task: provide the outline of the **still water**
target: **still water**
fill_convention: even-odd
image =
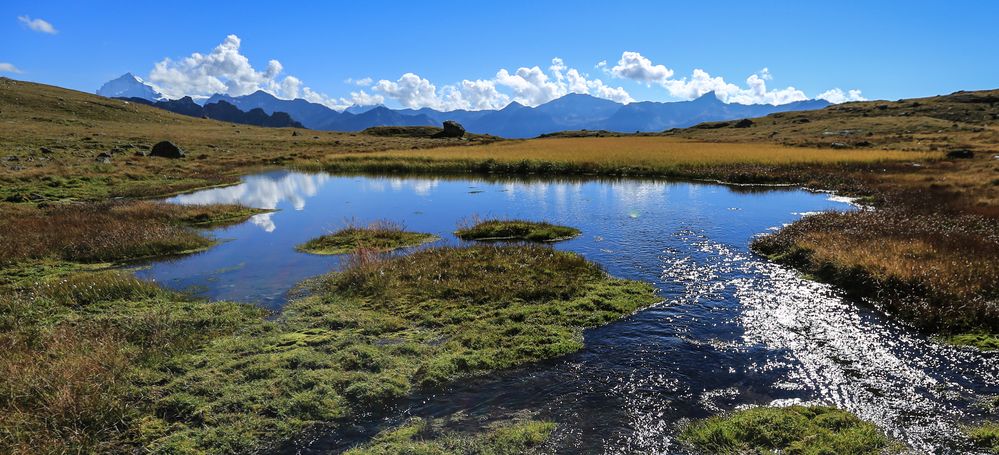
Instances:
[[[239,225],[212,232],[223,243],[203,253],[151,264],[138,275],[213,299],[252,302],[278,312],[298,282],[337,268],[340,257],[299,254],[294,246],[343,226],[349,219],[362,224],[379,219],[401,222],[410,230],[438,234],[438,245],[462,243],[451,234],[458,224],[476,217],[511,217],[549,221],[581,228],[582,236],[554,246],[582,254],[614,275],[651,282],[659,288],[663,303],[610,325],[585,332],[586,348],[570,356],[460,384],[431,396],[416,397],[388,420],[361,422],[346,431],[322,435],[294,449],[308,454],[342,450],[409,416],[443,417],[458,411],[481,421],[526,412],[560,423],[551,449],[568,453],[670,453],[679,450],[673,438],[683,419],[702,417],[748,405],[807,403],[835,405],[876,423],[920,453],[964,453],[958,427],[982,412],[975,403],[999,392],[999,357],[940,345],[868,307],[846,299],[834,288],[802,279],[796,272],[767,262],[747,251],[750,238],[817,211],[854,209],[833,196],[796,189],[769,189],[648,180],[494,180],[427,178],[348,177],[280,171],[248,177],[239,185],[176,196],[169,201],[182,204],[235,203],[276,210]]]

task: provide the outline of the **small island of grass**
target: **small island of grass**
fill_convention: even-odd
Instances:
[[[570,239],[581,234],[578,229],[566,226],[556,225],[545,222],[537,222],[521,220],[505,220],[493,219],[478,222],[468,227],[463,227],[455,232],[456,236],[463,240],[522,240],[538,242],[553,242]]]
[[[971,427],[965,430],[967,435],[974,445],[978,448],[984,449],[992,453],[999,454],[999,422],[986,422],[977,426]]]
[[[705,453],[832,453],[875,454],[893,451],[898,448],[898,443],[891,440],[873,424],[865,421],[846,411],[824,406],[792,406],[788,407],[763,407],[747,409],[694,422],[683,430],[680,436],[681,441]]]
[[[386,252],[402,248],[417,246],[438,240],[437,236],[431,234],[406,231],[401,225],[389,222],[376,222],[366,226],[356,226],[352,224],[338,231],[315,238],[297,247],[298,250],[312,254],[329,255],[347,254],[363,249],[373,250],[379,252]]]

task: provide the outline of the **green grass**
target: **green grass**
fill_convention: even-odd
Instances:
[[[148,451],[154,453],[243,453],[269,449],[318,424],[340,424],[362,416],[378,416],[419,388],[436,388],[456,380],[556,357],[582,348],[582,329],[608,323],[658,301],[649,284],[608,277],[599,267],[577,255],[540,246],[479,246],[468,248],[433,248],[389,259],[367,252],[351,257],[345,270],[314,281],[311,295],[289,303],[278,318],[266,319],[263,311],[251,305],[195,301],[117,271],[78,272],[73,266],[46,265],[59,278],[23,278],[0,293],[0,340],[6,348],[0,354],[0,417],[0,453]],[[528,426],[470,435],[472,447],[514,447],[539,439],[546,427]]]
[[[986,423],[966,429],[966,433],[976,447],[988,450],[992,453],[999,454],[999,422],[986,422]]]
[[[940,336],[939,339],[946,343],[959,346],[971,346],[983,351],[999,351],[999,335],[993,333],[977,332],[971,333],[963,333]]]
[[[897,445],[890,440],[873,424],[866,422],[847,412],[833,408],[820,406],[792,406],[784,408],[753,408],[694,422],[684,429],[679,437],[681,441],[704,453],[725,454],[757,453],[832,454],[875,454],[897,449]]]
[[[566,240],[579,235],[581,231],[571,227],[556,225],[544,222],[537,222],[521,220],[507,220],[492,219],[477,222],[470,226],[464,227],[455,232],[456,236],[464,240],[522,240],[542,242],[550,242]]]
[[[314,254],[334,255],[351,253],[364,248],[378,252],[386,252],[402,248],[415,246],[439,240],[439,238],[431,234],[412,232],[406,231],[401,225],[384,221],[379,221],[366,226],[357,226],[352,223],[341,230],[312,239],[296,248],[301,251]]]
[[[444,419],[430,420],[414,418],[404,424],[377,434],[369,443],[346,451],[346,455],[432,454],[452,454],[456,455],[473,454],[517,455],[537,452],[538,447],[548,440],[555,427],[555,423],[532,420],[518,420],[495,423],[477,432],[452,431],[445,428],[449,422]]]

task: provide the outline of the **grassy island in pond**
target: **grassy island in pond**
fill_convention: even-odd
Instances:
[[[537,222],[521,220],[504,220],[495,219],[477,222],[470,226],[461,228],[454,234],[463,240],[521,240],[543,242],[551,242],[565,240],[578,236],[580,231],[572,227],[556,225],[544,222]]]
[[[318,237],[298,246],[299,250],[307,253],[329,255],[345,254],[365,249],[381,252],[386,252],[402,248],[415,246],[439,240],[436,235],[406,231],[401,225],[389,222],[375,222],[365,227],[350,225],[338,231]]]
[[[680,436],[681,441],[705,453],[720,454],[767,453],[822,454],[828,453],[871,454],[890,452],[898,445],[890,440],[873,424],[862,420],[848,412],[825,406],[792,406],[784,408],[761,407],[748,409],[695,422],[684,429]]]

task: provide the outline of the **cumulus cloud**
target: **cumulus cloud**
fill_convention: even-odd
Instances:
[[[836,104],[853,101],[866,101],[867,99],[862,96],[861,90],[852,89],[845,92],[839,88],[833,88],[816,96],[817,99],[823,99],[831,103]]]
[[[615,66],[610,69],[610,74],[618,78],[629,79],[645,83],[650,85],[654,83],[658,84],[662,84],[666,82],[673,76],[674,72],[663,65],[655,65],[647,58],[637,52],[629,51],[625,51]]]
[[[597,65],[615,78],[632,80],[651,86],[656,85],[665,88],[671,96],[682,99],[693,99],[712,92],[721,100],[725,102],[747,104],[767,104],[778,105],[809,99],[804,92],[792,86],[770,90],[767,85],[773,78],[767,67],[747,78],[744,86],[732,83],[719,76],[713,76],[703,69],[694,69],[689,77],[674,78],[674,71],[661,64],[655,64],[649,59],[637,52],[625,51],[615,66],[608,69],[605,62]],[[847,95],[837,88],[817,96],[824,99],[835,98],[849,99],[853,94],[859,98],[859,90],[851,90]]]
[[[16,66],[10,63],[0,62],[0,72],[13,73],[17,74],[22,72]]]
[[[37,32],[49,34],[57,34],[58,32],[52,24],[42,19],[38,18],[33,19],[26,15],[17,17],[19,21],[30,29]]]
[[[334,98],[308,87],[297,77],[290,75],[281,76],[285,67],[277,60],[270,60],[264,69],[256,69],[240,51],[241,39],[235,35],[230,35],[208,54],[196,53],[179,60],[165,59],[155,64],[147,80],[159,91],[169,98],[188,96],[203,98],[217,93],[240,96],[262,90],[284,99],[300,98],[341,110],[353,104],[378,104],[384,101],[384,97],[368,94],[363,91],[352,92],[350,98]]]
[[[492,79],[464,80],[457,84],[438,87],[430,81],[413,73],[406,73],[396,81],[380,80],[372,88],[408,108],[428,107],[440,110],[465,109],[469,110],[498,109],[507,105],[512,100],[531,107],[542,104],[570,93],[581,93],[625,103],[635,101],[624,88],[609,86],[599,79],[591,79],[577,69],[568,67],[561,58],[554,58],[546,72],[538,66],[521,67],[514,71],[500,69]]]

